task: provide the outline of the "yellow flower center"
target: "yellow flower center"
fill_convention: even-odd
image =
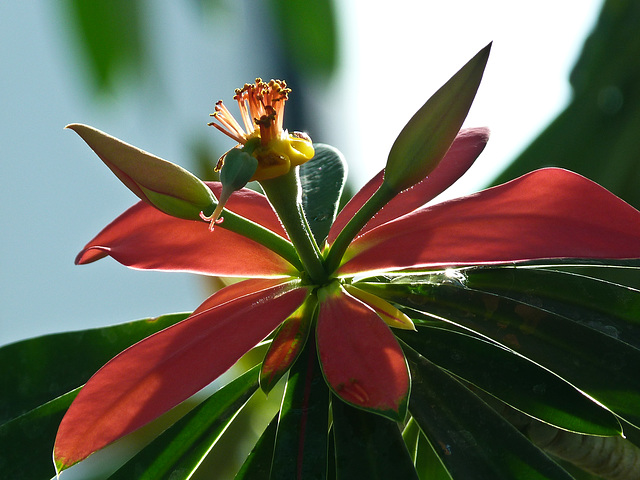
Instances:
[[[254,84],[245,84],[243,88],[236,90],[234,97],[238,104],[243,125],[241,126],[221,101],[216,102],[215,111],[212,115],[216,121],[209,124],[244,146],[250,139],[260,138],[259,144],[251,153],[258,161],[258,167],[251,180],[264,180],[277,177],[289,172],[290,168],[303,164],[314,156],[314,151],[311,140],[306,134],[296,132],[289,134],[283,127],[284,106],[291,90],[287,87],[285,81],[273,80],[267,83],[257,78]],[[217,164],[216,171],[221,169],[224,161],[224,155]]]

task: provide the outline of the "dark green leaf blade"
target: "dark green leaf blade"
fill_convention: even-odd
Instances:
[[[109,480],[127,480],[133,478],[140,480],[152,480],[169,479],[173,480],[188,479],[206,455],[219,439],[227,427],[258,388],[259,365],[250,370],[223,387],[164,432],[111,476]]]
[[[0,365],[10,365],[13,367],[0,369],[0,424],[5,422],[54,399],[84,384],[101,366],[118,353],[134,343],[187,317],[188,313],[180,313],[145,319],[108,327],[49,335],[26,340],[4,346],[0,350]]]
[[[453,323],[487,337],[543,366],[594,398],[618,415],[636,426],[640,424],[640,377],[637,373],[640,362],[640,351],[614,338],[553,313],[500,296],[468,289],[463,286],[424,284],[404,288],[404,294],[393,296],[393,300],[424,312],[426,316]],[[398,285],[393,288],[403,289]]]
[[[397,424],[389,419],[351,407],[334,396],[332,400],[332,405],[335,446],[337,480],[348,480],[359,478],[374,480],[386,480],[392,478],[396,480],[402,480],[406,479],[419,480],[416,471]]]
[[[599,331],[640,349],[640,291],[635,289],[573,273],[542,269],[506,267],[505,268],[471,269],[465,271],[465,284],[470,288],[493,293],[555,313],[571,319],[581,324]]]
[[[278,415],[276,414],[265,429],[234,478],[234,480],[270,480],[270,474],[276,433],[278,426]]]
[[[78,38],[75,43],[79,44],[84,51],[94,78],[96,89],[104,93],[114,90],[119,76],[124,72],[134,73],[141,78],[143,70],[148,62],[143,40],[144,24],[143,6],[141,1],[118,0],[110,2],[85,2],[81,0],[66,0],[66,8],[75,26],[76,33]]]
[[[442,368],[464,379],[522,412],[563,429],[586,434],[612,436],[621,434],[620,424],[612,413],[593,402],[563,380],[528,360],[494,344],[471,336],[440,328],[426,327],[418,327],[418,332],[396,332],[400,338],[430,361]]]
[[[329,392],[318,363],[315,342],[307,342],[306,347],[290,371],[280,414],[271,472],[271,480],[288,480],[293,478],[325,480],[327,475],[328,414],[329,406]]]
[[[474,479],[507,480],[522,478],[529,480],[569,480],[573,478],[534,446],[512,426],[460,383],[408,347],[406,351],[413,378],[410,412],[435,449],[454,480]]]
[[[8,479],[47,479],[53,477],[55,472],[51,456],[53,449],[55,436],[61,419],[78,392],[78,388],[36,408],[0,426],[0,477]]]
[[[333,147],[323,144],[314,144],[315,154],[311,160],[300,166],[300,180],[302,188],[302,203],[304,212],[317,244],[322,245],[337,214],[340,199],[346,179],[346,161],[340,152]]]

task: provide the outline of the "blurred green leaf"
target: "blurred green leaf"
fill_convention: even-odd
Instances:
[[[511,480],[524,477],[528,480],[545,479],[571,480],[570,476],[533,445],[503,418],[457,381],[411,349],[405,348],[411,370],[413,382],[409,409],[412,415],[433,446],[453,479],[458,480],[474,479]]]
[[[234,480],[270,480],[270,474],[274,447],[279,415],[277,413],[268,425],[247,457],[245,461],[236,475]]]
[[[530,361],[494,344],[466,335],[438,328],[419,327],[417,332],[397,332],[398,336],[427,359],[442,368],[462,378],[524,413],[561,428],[586,434],[615,436],[621,434],[621,428],[615,416],[590,400],[566,382]]]
[[[273,31],[279,34],[283,53],[296,71],[311,75],[331,75],[336,68],[338,53],[338,43],[335,11],[332,0],[315,0],[311,2],[295,2],[284,0],[271,0],[268,7],[274,26]]]
[[[602,403],[608,408],[634,425],[640,425],[640,378],[637,373],[640,362],[640,351],[607,335],[550,312],[497,295],[471,290],[462,286],[426,284],[405,286],[396,284],[392,300],[420,311],[429,317],[453,323],[487,337],[543,366]],[[416,310],[415,315],[421,316]]]
[[[502,183],[537,168],[550,165],[564,167],[579,173],[599,183],[636,207],[640,207],[640,169],[638,163],[640,156],[640,93],[640,81],[640,37],[637,33],[640,28],[640,3],[635,0],[606,0],[596,26],[584,44],[583,50],[571,75],[573,97],[569,105],[521,155],[495,180],[495,184]]]
[[[220,438],[228,426],[258,388],[259,365],[250,370],[223,387],[164,432],[111,476],[109,480],[124,479],[153,480],[168,479],[172,480],[189,479],[203,459]]]
[[[52,457],[55,436],[60,422],[66,411],[80,389],[78,388],[38,407],[0,426],[0,477],[13,480],[26,479],[48,479],[55,475]]]
[[[12,367],[0,369],[0,424],[48,402],[82,385],[104,364],[118,353],[134,343],[187,317],[189,313],[180,313],[145,319],[109,327],[80,331],[48,335],[18,342],[0,348],[0,365]]]
[[[141,77],[148,60],[144,43],[144,6],[142,0],[120,0],[100,1],[66,0],[63,11],[68,15],[76,35],[75,43],[86,57],[97,90],[103,93],[114,90],[118,77],[124,73],[132,73]]]
[[[318,363],[315,342],[310,341],[290,371],[280,414],[271,471],[270,480],[288,480],[294,478],[303,478],[307,480],[326,480],[327,465],[329,392]]]
[[[313,233],[315,239],[318,244],[322,245],[337,214],[338,207],[346,179],[346,161],[338,150],[328,145],[320,144],[314,144],[315,156],[309,161],[300,166],[300,181],[302,188],[302,203],[305,215]]]
[[[410,455],[403,440],[398,424],[386,418],[351,407],[334,396],[332,400],[333,425],[334,431],[337,480],[349,480],[357,478],[376,480],[386,480],[392,478],[396,480],[412,479],[419,480]]]

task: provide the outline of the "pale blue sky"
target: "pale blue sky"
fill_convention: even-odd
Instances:
[[[242,19],[247,3],[227,1],[226,16],[207,28],[186,0],[147,2],[158,80],[148,79],[145,88],[131,89],[102,105],[93,103],[68,30],[55,2],[33,0],[0,3],[0,89],[3,98],[0,113],[0,145],[2,236],[0,247],[0,344],[47,333],[108,325],[171,312],[193,310],[205,296],[204,286],[191,275],[132,271],[109,259],[84,267],[73,266],[74,256],[95,233],[136,200],[72,132],[62,130],[67,123],[78,122],[90,124],[188,168],[187,140],[195,136],[216,134],[204,125],[216,99],[230,99],[233,88],[258,76],[268,76],[260,48],[238,49],[235,42],[252,38],[252,23]],[[562,107],[568,99],[567,77],[584,38],[594,22],[602,0],[539,1],[534,4],[508,1],[453,0],[442,2],[397,0],[391,3],[345,1],[341,25],[344,71],[329,85],[317,85],[316,109],[330,124],[321,138],[309,131],[314,139],[333,143],[346,153],[356,185],[361,185],[372,172],[382,167],[392,141],[409,117],[441,84],[491,39],[494,46],[487,72],[467,124],[471,126],[489,125],[494,135],[482,158],[455,194],[467,193],[481,186],[499,166],[512,158]],[[149,88],[160,90],[162,101],[158,101]]]

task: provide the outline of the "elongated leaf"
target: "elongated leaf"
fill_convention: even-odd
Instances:
[[[592,435],[619,435],[621,431],[620,425],[613,414],[597,405],[563,380],[526,359],[496,345],[470,336],[438,328],[419,327],[417,332],[397,332],[398,336],[431,362],[468,381],[519,410],[532,416],[564,429]]]
[[[317,244],[322,245],[327,236],[335,218],[346,179],[346,161],[338,150],[328,145],[320,144],[314,144],[315,156],[309,161],[300,166],[300,181],[302,189],[302,203],[304,212]]]
[[[470,269],[465,272],[465,284],[471,288],[490,292],[513,299],[522,303],[530,304],[561,315],[620,340],[640,349],[640,291],[576,274],[541,269],[521,268],[506,268],[502,269]]]
[[[435,169],[444,156],[454,140],[464,121],[470,108],[480,83],[492,44],[488,44],[466,64],[421,107],[402,130],[392,146],[385,169],[384,183],[397,193],[410,187],[421,181]]]
[[[497,264],[538,259],[575,258],[623,259],[640,258],[640,213],[636,210],[598,185],[580,176],[562,169],[548,168],[533,172],[501,186],[418,210],[366,232],[350,244],[338,273],[344,275],[376,270],[413,269],[449,265]]]
[[[640,351],[607,335],[552,313],[499,296],[450,285],[412,285],[413,296],[405,288],[405,293],[395,296],[394,300],[422,311],[430,316],[454,323],[488,337],[549,369],[576,387],[585,392],[634,425],[640,425],[640,378],[637,373],[640,362]],[[399,285],[393,288],[403,288]]]
[[[317,299],[316,295],[310,295],[300,307],[282,323],[276,332],[263,361],[260,373],[260,385],[265,394],[269,392],[296,361],[307,342],[317,304]]]
[[[132,268],[157,270],[184,271],[208,275],[247,277],[283,276],[294,271],[290,263],[270,249],[228,229],[235,222],[255,228],[254,220],[280,242],[290,246],[283,238],[284,232],[278,219],[264,196],[245,188],[233,194],[227,203],[230,212],[224,215],[224,228],[220,227],[211,232],[205,222],[179,219],[165,214],[143,202],[139,202],[127,210],[107,226],[83,248],[76,258],[77,265],[91,263],[109,255],[117,261]],[[222,188],[218,182],[209,185],[217,195]],[[173,232],[159,236],[158,232]]]
[[[268,425],[251,451],[233,480],[270,480],[270,474],[277,427],[278,427],[278,414],[276,414]]]
[[[185,480],[189,478],[209,451],[216,443],[229,425],[258,387],[258,365],[219,390],[172,426],[112,475],[108,480],[128,480],[134,478],[141,480]]]
[[[460,131],[442,160],[429,176],[410,189],[404,190],[394,197],[360,230],[361,234],[377,226],[410,212],[432,200],[458,180],[471,166],[483,150],[489,138],[489,131],[485,128],[473,128]],[[345,225],[373,194],[380,186],[383,180],[384,170],[382,170],[357,192],[339,213],[329,232],[328,242],[332,243]]]
[[[529,480],[571,480],[570,476],[533,445],[512,426],[460,383],[409,348],[405,348],[413,378],[410,412],[431,443],[454,480],[478,479],[507,480],[522,478]]]
[[[318,291],[320,304],[318,316],[316,338],[320,361],[324,377],[334,393],[344,401],[387,417],[393,420],[402,421],[406,414],[406,408],[410,386],[410,381],[405,360],[401,349],[389,328],[374,311],[358,300],[348,294],[336,283]]]
[[[270,480],[288,480],[292,479],[309,480],[326,480],[327,458],[329,392],[318,363],[317,354],[314,342],[309,342],[290,372],[280,413]]]
[[[209,384],[228,369],[245,353],[276,328],[278,324],[302,303],[307,294],[307,288],[294,288],[278,285],[269,290],[257,292],[206,310],[136,344],[113,359],[94,375],[80,392],[61,423],[56,440],[55,453],[56,463],[60,472],[114,441],[146,424]]]
[[[395,480],[417,480],[418,476],[397,424],[389,419],[351,407],[340,400],[334,397],[332,401],[332,411],[333,415],[337,480],[348,480],[358,478],[376,480],[385,480],[393,478]]]
[[[0,477],[8,479],[47,479],[54,476],[55,472],[51,458],[55,436],[60,422],[64,414],[79,390],[78,388],[5,423],[0,426]]]
[[[108,327],[49,335],[17,342],[0,348],[0,365],[7,367],[0,370],[0,424],[4,423],[61,396],[85,383],[101,366],[118,353],[138,341],[187,317],[188,313],[180,313],[145,319]]]

